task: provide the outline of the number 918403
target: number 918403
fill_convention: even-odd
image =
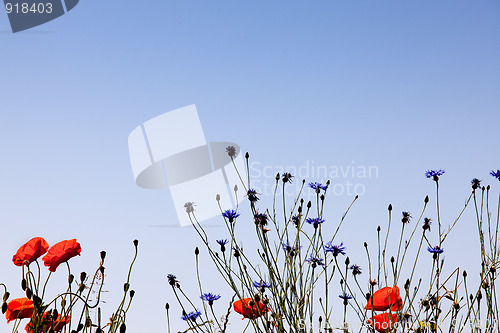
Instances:
[[[52,3],[34,3],[30,5],[29,3],[18,2],[14,3],[7,2],[5,5],[6,10],[8,14],[51,14],[53,10]]]

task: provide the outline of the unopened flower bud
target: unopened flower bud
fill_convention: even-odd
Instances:
[[[102,251],[100,252],[101,260],[105,261],[104,260],[106,256],[106,252],[105,251]]]
[[[32,295],[32,290],[29,288],[27,288],[26,291],[26,297],[31,300],[33,293]]]
[[[388,211],[392,211],[392,204],[389,204],[388,209]]]
[[[124,292],[128,292],[130,286],[129,283],[124,283]]]
[[[169,303],[167,302],[165,306],[165,309],[168,311],[170,307]]]
[[[3,300],[4,302],[7,301],[10,296],[10,294],[7,290],[3,296]]]
[[[85,280],[86,276],[86,272],[81,272],[80,276],[80,280],[83,282]]]
[[[217,194],[216,197],[216,201],[220,201],[220,194]]]
[[[198,247],[196,247],[194,252],[196,256],[199,255],[200,252]]]
[[[1,308],[2,314],[6,314],[4,313],[6,312],[8,307],[6,302],[4,301]]]
[[[426,203],[426,205],[429,201],[429,197],[427,194],[426,197],[424,199],[424,203]]]
[[[21,282],[21,287],[24,292],[27,288],[27,283],[26,279],[23,278]]]
[[[120,333],[125,333],[126,331],[126,327],[125,323],[122,323],[120,327]]]
[[[70,274],[68,277],[68,284],[72,284],[72,283],[74,280],[74,275]]]
[[[245,158],[248,159],[249,158],[249,154],[247,151],[245,154]]]
[[[138,241],[136,238],[133,242],[134,246],[137,247],[138,245]]]
[[[130,290],[129,295],[132,300],[133,296],[134,298],[135,292],[134,290]]]

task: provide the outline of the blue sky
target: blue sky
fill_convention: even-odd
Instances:
[[[287,1],[141,1],[83,1],[69,13],[45,25],[12,35],[6,14],[0,13],[0,28],[2,72],[0,80],[0,150],[3,156],[0,168],[0,212],[3,240],[0,244],[1,276],[15,291],[20,273],[10,263],[13,252],[30,237],[43,236],[52,244],[62,239],[77,238],[82,244],[82,257],[74,260],[75,269],[91,269],[103,248],[109,255],[109,299],[121,289],[133,238],[140,239],[140,254],[131,286],[138,291],[128,322],[131,331],[164,331],[163,304],[173,299],[165,278],[168,273],[178,274],[187,286],[193,281],[194,264],[191,250],[200,245],[192,230],[150,226],[176,224],[176,214],[168,191],[143,190],[134,184],[128,156],[127,137],[134,128],[157,115],[187,105],[196,104],[207,140],[237,142],[262,167],[302,166],[307,163],[325,166],[378,166],[378,176],[367,179],[350,179],[366,188],[341,236],[354,251],[366,239],[373,242],[377,225],[386,225],[386,206],[392,202],[398,215],[401,210],[419,211],[425,194],[433,194],[434,185],[423,177],[426,169],[446,168],[443,184],[443,216],[450,221],[458,213],[469,193],[469,181],[475,176],[492,184],[497,195],[500,187],[487,173],[500,167],[498,126],[500,119],[500,4],[495,1],[326,1],[309,2]],[[478,248],[472,215],[466,215],[448,246],[474,266]],[[338,218],[352,198],[343,195],[334,198],[326,216]],[[215,275],[207,274],[207,282],[215,291],[219,283]],[[468,252],[459,246],[466,240],[473,248]],[[224,230],[212,228],[215,237]],[[342,185],[347,179],[333,180]],[[436,214],[432,205],[428,215]]]

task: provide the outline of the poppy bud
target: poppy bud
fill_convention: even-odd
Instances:
[[[80,283],[78,290],[78,292],[82,293],[85,289],[85,285],[84,283]]]
[[[326,186],[329,186],[330,184],[330,180],[328,180],[327,179]]]
[[[126,331],[126,327],[125,323],[122,323],[120,327],[120,333],[125,333]]]
[[[247,151],[245,154],[245,158],[248,159],[249,158],[249,154]]]
[[[87,274],[85,273],[87,272],[81,272],[80,276],[80,280],[83,282],[85,279]]]
[[[390,262],[393,263],[395,262],[395,258],[392,256],[391,255]]]
[[[487,189],[489,192],[490,189],[490,185],[487,185]]]
[[[216,201],[220,201],[220,194],[217,194],[216,197]]]
[[[368,245],[367,242],[364,242],[364,246],[366,249]]]
[[[133,242],[134,246],[137,247],[138,245],[138,241],[136,238]]]
[[[3,296],[3,300],[4,302],[7,301],[10,296],[10,294],[7,290]]]
[[[259,294],[256,294],[254,297],[254,298],[256,302],[260,302],[261,298],[260,298]],[[263,287],[262,289],[264,289]]]
[[[297,210],[299,214],[302,212],[302,206],[299,206]]]
[[[200,248],[196,247],[194,252],[196,256],[199,255],[199,249]]]
[[[32,290],[29,288],[27,288],[26,291],[26,297],[31,300],[33,293],[32,295]]]
[[[457,312],[460,308],[460,304],[458,302],[454,302],[456,303],[453,303],[453,307]]]
[[[381,231],[381,227],[379,225],[377,228],[377,232],[380,232]]]
[[[365,300],[370,300],[371,294],[370,293],[366,293],[365,298],[367,299]]]
[[[280,177],[280,175],[278,172],[275,177],[276,181],[279,181]]]
[[[105,261],[104,260],[106,256],[106,252],[105,251],[102,251],[100,252],[101,260]]]
[[[2,312],[2,314],[6,314],[4,313],[6,312],[8,307],[6,302],[4,301],[1,308]]]
[[[325,197],[324,194],[321,194],[320,196],[320,200],[323,201],[324,201]]]
[[[58,317],[58,313],[57,309],[53,309],[52,312],[52,316],[53,318],[57,318]]]
[[[79,323],[77,327],[77,332],[81,331],[84,327],[85,326],[81,323]]]
[[[170,307],[169,303],[167,302],[165,306],[165,309],[168,311]]]
[[[350,260],[348,256],[345,260],[345,265],[348,266],[350,262]]]
[[[33,298],[33,302],[36,307],[40,306],[42,302],[42,299],[36,295],[34,295]]]
[[[129,283],[124,283],[124,292],[128,292],[130,286]]]
[[[64,308],[66,304],[66,300],[64,299],[62,299],[61,302],[61,307]]]
[[[424,199],[424,203],[426,203],[426,205],[429,201],[429,198],[427,194],[426,197]]]
[[[478,302],[479,301],[482,299],[482,294],[480,290],[477,295]]]
[[[238,191],[238,186],[236,185],[235,184],[233,189],[235,193],[236,192]]]
[[[321,325],[322,320],[322,316],[319,316],[319,322]]]
[[[392,204],[389,204],[388,209],[388,211],[392,211]]]
[[[405,290],[408,290],[410,285],[410,281],[411,280],[407,279],[404,286]]]
[[[135,292],[134,290],[130,290],[129,295],[132,300],[133,296],[134,298]]]
[[[308,209],[310,209],[312,205],[311,201],[308,201],[307,206]]]
[[[467,273],[464,269],[463,273],[463,277],[466,278],[467,277]]]
[[[74,277],[71,273],[68,277],[68,284],[72,284],[73,280],[74,282]]]
[[[27,288],[27,283],[26,279],[23,278],[21,282],[21,287],[24,292]]]

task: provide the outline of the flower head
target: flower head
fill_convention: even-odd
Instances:
[[[352,271],[353,276],[356,276],[361,274],[362,272],[360,266],[354,264],[350,266],[350,268]]]
[[[476,178],[475,178],[471,180],[471,186],[473,190],[474,190],[480,187],[481,180],[480,180]]]
[[[228,240],[226,239],[219,239],[221,240],[216,240],[216,241],[221,247],[221,252],[225,252],[226,249],[225,246],[228,242]]]
[[[299,223],[301,219],[302,215],[299,213],[300,214],[293,215],[291,219],[292,223],[297,227],[299,226]]]
[[[428,178],[433,178],[434,181],[438,181],[439,180],[439,176],[442,176],[445,172],[445,170],[440,169],[438,170],[430,170],[426,171],[425,176]]]
[[[64,240],[52,246],[48,251],[46,255],[42,258],[45,266],[49,267],[49,271],[55,272],[59,265],[80,254],[81,250],[81,245],[74,239],[69,240]]]
[[[247,196],[249,201],[252,203],[254,203],[258,201],[259,199],[257,196],[258,193],[253,189],[249,189],[247,192]]]
[[[34,310],[34,305],[33,301],[29,300],[29,299],[25,297],[11,300],[7,305],[7,309],[5,313],[6,318],[8,323],[13,320],[27,318],[32,318]]]
[[[410,213],[411,212],[403,211],[402,214],[402,218],[401,220],[403,224],[408,223],[412,217]]]
[[[71,316],[63,316],[59,314],[56,315],[50,312],[44,312],[42,316],[41,322],[39,326],[43,330],[36,332],[60,332],[66,324],[70,322]],[[35,324],[31,321],[26,325],[25,329],[27,333],[35,333]]]
[[[315,182],[311,182],[308,184],[310,188],[316,190],[316,191],[318,194],[320,190],[322,190],[326,191],[328,187],[327,185],[322,185],[321,183]]]
[[[423,224],[422,226],[423,230],[427,230],[431,231],[430,228],[430,224],[431,226],[432,220],[429,218],[425,217],[424,220]]]
[[[334,257],[336,257],[340,254],[345,255],[345,248],[342,243],[339,245],[332,245],[331,241],[330,243],[329,241],[324,247],[325,252],[330,252],[332,253]]]
[[[195,211],[194,206],[195,206],[194,202],[186,202],[184,205],[184,207],[187,213],[189,214],[194,212]]]
[[[323,258],[319,258],[315,257],[311,254],[310,255],[306,260],[305,258],[305,262],[307,262],[311,264],[314,269],[317,266],[324,266]]]
[[[321,225],[325,220],[322,219],[318,217],[319,218],[307,218],[305,222],[312,225],[316,229],[320,223]]]
[[[236,218],[240,216],[240,214],[236,212],[237,211],[231,209],[231,210],[228,209],[222,213],[222,216],[228,219],[230,221],[228,222],[233,222]]]
[[[434,254],[440,254],[444,252],[444,249],[442,249],[438,246],[436,246],[432,248],[430,247],[429,246],[427,250],[431,253]]]
[[[235,311],[241,314],[245,318],[251,319],[255,319],[261,316],[269,310],[265,304],[261,302],[257,302],[250,298],[244,298],[233,303],[233,307]]]
[[[496,170],[498,171],[491,170],[490,175],[494,177],[500,181],[500,169]]]
[[[208,302],[210,306],[213,305],[213,302],[219,299],[222,296],[210,293],[205,293],[201,296],[200,297],[201,299]]]
[[[292,178],[295,176],[293,176],[288,172],[286,172],[282,174],[282,179],[283,183],[292,183]]]
[[[176,277],[176,276],[172,274],[168,274],[167,277],[169,285],[174,286],[179,282]]]
[[[271,284],[269,283],[264,282],[266,281],[262,281],[260,282],[254,281],[253,284],[254,287],[257,288],[261,289],[262,291],[266,288],[270,288],[271,286]]]
[[[236,148],[234,146],[230,145],[231,146],[226,147],[226,153],[227,153],[229,157],[234,158],[236,155]]]
[[[339,295],[339,298],[343,299],[344,306],[345,305],[347,305],[349,300],[353,299],[353,297],[351,295],[344,292],[344,293]]]
[[[387,287],[377,290],[370,298],[367,303],[365,307],[366,310],[381,311],[385,311],[389,309],[392,311],[396,311],[401,309],[403,304],[398,287],[394,286],[395,287]]]
[[[16,266],[21,266],[24,264],[28,265],[39,258],[41,256],[46,253],[49,247],[47,242],[43,238],[39,237],[35,237],[20,247],[16,253],[13,257],[13,261]]]
[[[393,328],[398,319],[398,315],[396,314],[383,313],[374,316],[369,319],[367,323],[369,327],[374,327],[376,331],[380,332],[381,333],[385,333],[391,331],[392,331]]]
[[[268,223],[268,217],[266,214],[260,213],[255,213],[254,216],[254,220],[255,224],[262,227],[267,225]]]
[[[296,255],[298,251],[297,250],[295,247],[293,247],[286,243],[283,243],[282,246],[283,249],[288,256],[292,257]]]
[[[201,314],[202,313],[198,310],[185,314],[187,313],[184,313],[181,317],[182,320],[187,321],[192,321],[194,322]]]

